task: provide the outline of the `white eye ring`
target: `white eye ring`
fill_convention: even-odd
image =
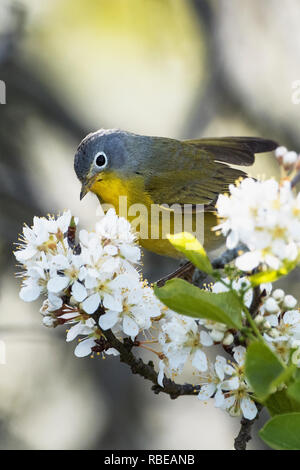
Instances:
[[[99,152],[95,155],[94,160],[94,164],[97,168],[101,168],[102,169],[106,167],[108,163],[108,159],[105,153],[103,152]]]

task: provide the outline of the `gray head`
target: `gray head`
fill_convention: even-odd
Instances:
[[[137,149],[140,148],[140,139],[144,139],[145,137],[116,129],[105,130],[103,129],[90,134],[83,139],[79,146],[75,155],[74,164],[75,173],[82,184],[81,199],[86,194],[99,174],[99,180],[107,171],[122,172],[122,176],[132,173],[138,172],[138,166]]]

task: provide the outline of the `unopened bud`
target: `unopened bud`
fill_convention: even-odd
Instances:
[[[209,334],[213,341],[216,342],[220,342],[222,341],[224,337],[224,333],[220,331],[214,330],[212,330]]]
[[[278,330],[274,328],[273,328],[269,334],[270,336],[274,338],[278,338],[278,337],[280,334]]]
[[[264,317],[260,314],[258,314],[255,318],[254,320],[257,325],[259,325],[264,322]]]
[[[283,299],[285,295],[285,292],[281,289],[277,289],[272,293],[272,297],[278,302],[281,302]]]
[[[289,151],[283,155],[283,165],[288,168],[289,167],[295,164],[298,158],[298,154],[294,151]]]
[[[48,315],[46,316],[44,316],[43,321],[42,320],[44,326],[48,327],[53,328],[56,321],[54,318]]]
[[[293,364],[297,365],[295,366],[300,366],[300,348],[298,349],[292,354],[292,358],[291,359]]]
[[[284,157],[284,156],[288,151],[286,147],[282,146],[275,148],[275,154],[276,158],[280,159],[280,158]]]
[[[270,313],[271,314],[275,314],[279,312],[280,310],[280,309],[277,302],[276,301],[273,297],[271,297],[267,299],[264,305],[266,312]]]
[[[284,298],[283,303],[283,307],[289,309],[294,309],[297,304],[297,299],[291,295],[286,295]]]
[[[223,344],[224,346],[228,346],[232,344],[234,340],[234,336],[230,333],[226,334],[223,340]]]

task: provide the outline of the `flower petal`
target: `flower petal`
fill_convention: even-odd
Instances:
[[[211,383],[210,383],[202,386],[200,391],[198,395],[198,399],[202,401],[205,401],[211,397],[215,392],[216,388],[215,384]]]
[[[200,334],[200,341],[202,345],[208,347],[213,345],[213,341],[211,337],[207,332],[203,331],[201,331]]]
[[[62,291],[67,287],[69,283],[69,279],[67,277],[63,276],[55,276],[48,281],[47,287],[48,291],[54,293],[58,293]]]
[[[248,397],[243,397],[241,401],[241,409],[243,413],[244,418],[249,419],[247,420],[252,420],[256,417],[257,413],[257,408],[253,400],[252,400]]]
[[[81,304],[83,309],[86,313],[91,314],[95,312],[99,306],[100,304],[100,295],[97,293],[96,293],[83,300],[85,301]]]
[[[136,323],[133,319],[126,315],[123,320],[123,330],[125,334],[129,336],[134,338],[135,337],[138,335],[139,331],[138,325]]]
[[[72,289],[72,294],[74,298],[77,302],[82,302],[87,296],[87,291],[84,285],[77,281],[73,284]]]
[[[33,285],[29,286],[26,286],[22,287],[20,291],[19,296],[23,301],[27,302],[31,302],[37,300],[41,293],[41,288],[37,285]]]
[[[120,353],[114,348],[110,348],[106,350],[105,353],[105,354],[109,355],[118,356]]]
[[[224,380],[224,374],[225,376],[224,369],[225,365],[226,367],[226,359],[223,357],[218,355],[216,358],[215,367],[214,365],[215,369],[217,375],[220,380]]]
[[[80,342],[79,343],[75,349],[74,353],[76,357],[82,358],[80,357],[85,357],[91,354],[92,350],[92,347],[96,345],[94,338],[89,338]]]
[[[192,365],[198,369],[199,371],[204,372],[206,371],[208,366],[207,363],[207,358],[205,353],[200,349],[198,349],[195,353],[193,358]]]
[[[119,312],[112,311],[108,311],[103,315],[100,316],[99,321],[99,325],[103,330],[107,330],[112,328],[117,322],[119,317]]]

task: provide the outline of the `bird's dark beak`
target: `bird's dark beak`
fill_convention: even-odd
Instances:
[[[90,185],[86,182],[85,181],[82,185],[81,191],[80,194],[80,200],[82,200],[89,191],[90,187]]]

